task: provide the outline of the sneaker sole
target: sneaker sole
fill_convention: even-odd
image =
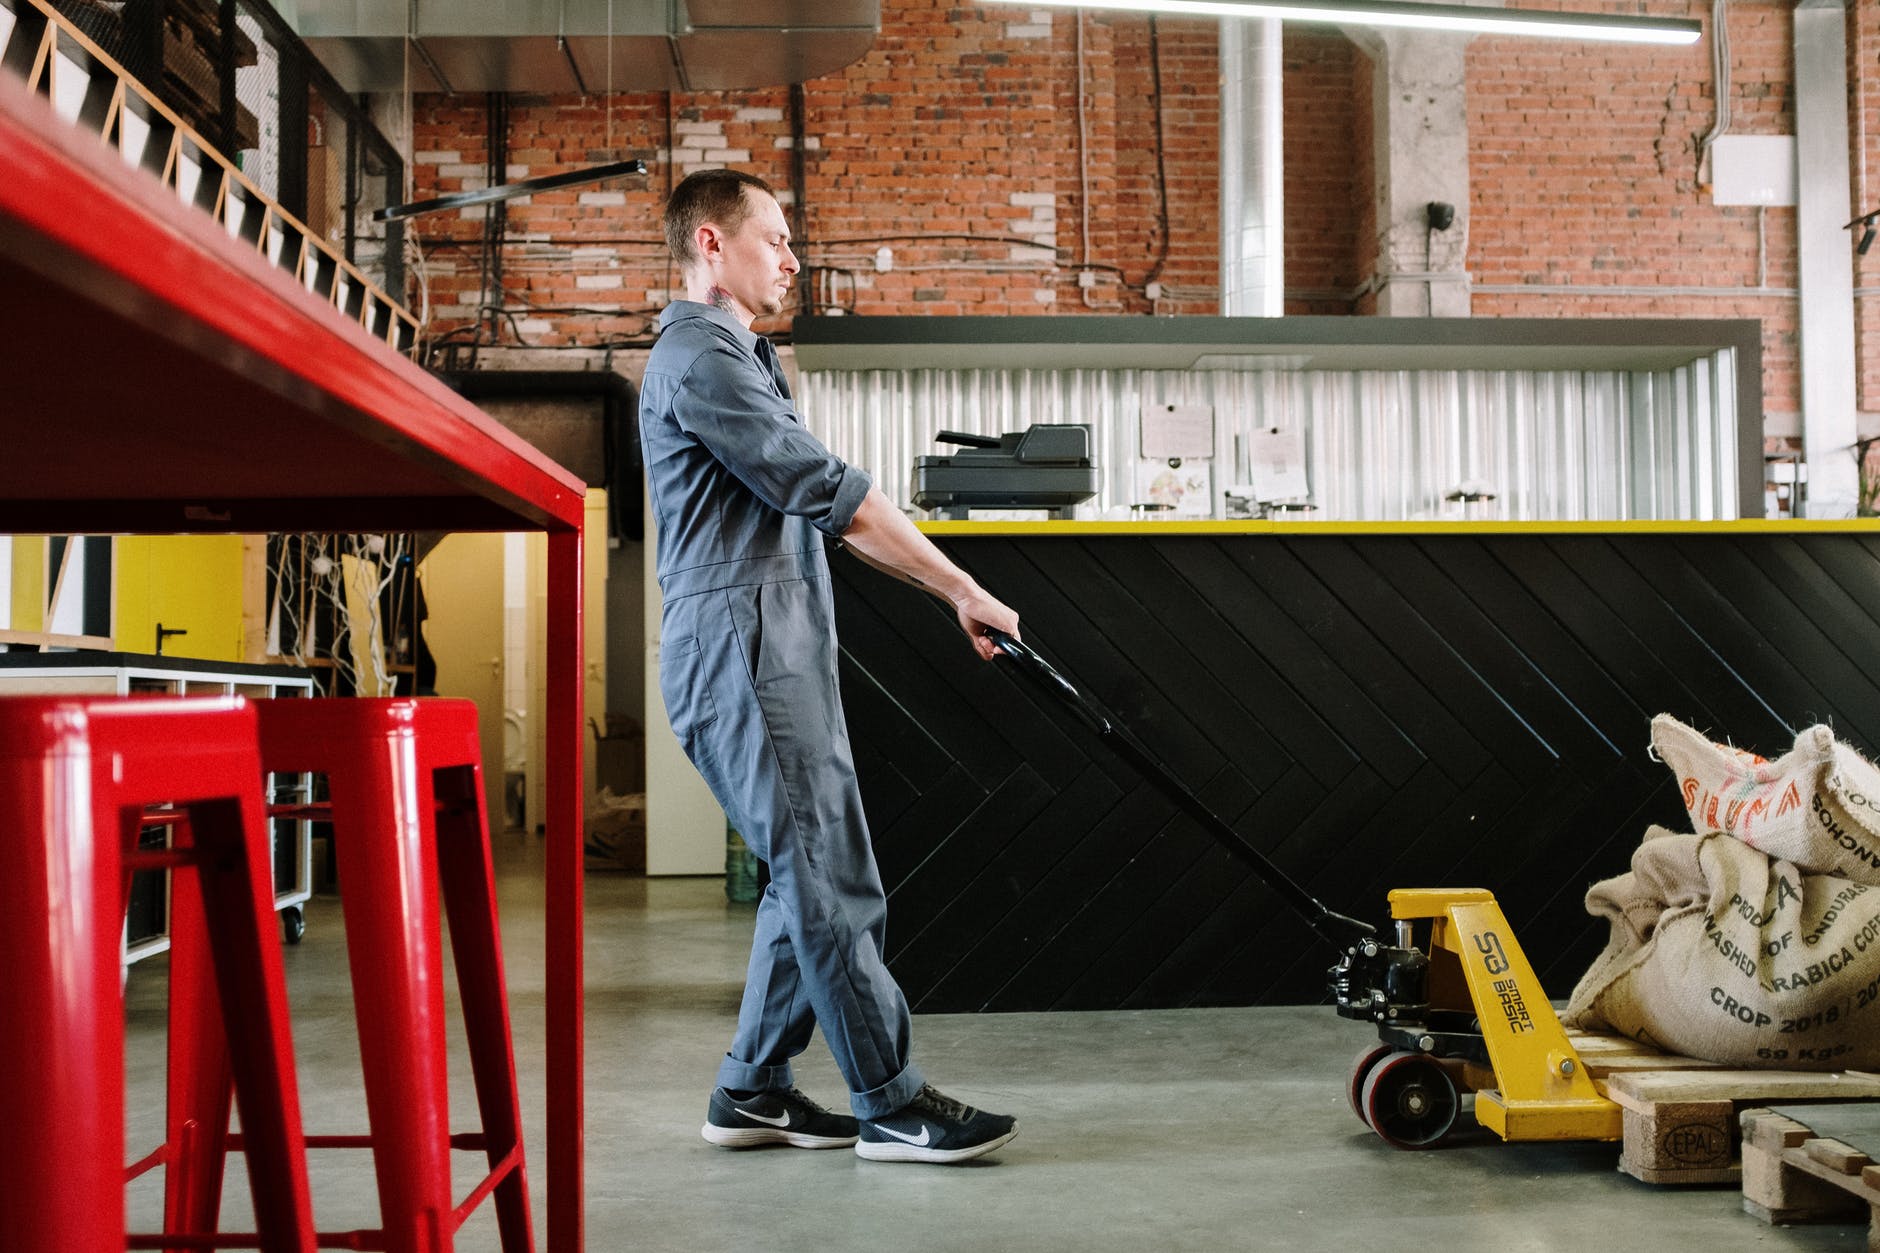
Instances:
[[[1002,1147],[1015,1138],[1018,1131],[1014,1128],[1004,1135],[980,1144],[949,1150],[926,1148],[898,1142],[878,1142],[858,1140],[854,1148],[858,1156],[871,1161],[949,1164],[967,1161],[990,1153]]]
[[[796,1148],[817,1150],[843,1148],[857,1144],[859,1137],[828,1137],[772,1128],[724,1128],[708,1123],[701,1128],[703,1139],[717,1146],[728,1148],[751,1148],[780,1144]]]

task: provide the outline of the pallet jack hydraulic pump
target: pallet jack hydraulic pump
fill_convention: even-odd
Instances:
[[[1329,971],[1329,991],[1340,1016],[1373,1023],[1379,1039],[1358,1054],[1346,1090],[1353,1109],[1383,1140],[1399,1148],[1428,1148],[1441,1142],[1458,1126],[1466,1095],[1473,1093],[1475,1120],[1506,1140],[1620,1140],[1621,1109],[1598,1090],[1573,1047],[1492,893],[1482,889],[1396,889],[1388,897],[1395,934],[1385,939],[1372,924],[1332,911],[1205,804],[1142,744],[1030,646],[994,628],[988,636],[1026,678],[1068,706],[1077,718],[1275,891],[1340,955]]]

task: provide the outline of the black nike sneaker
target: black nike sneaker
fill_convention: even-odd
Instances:
[[[717,1087],[710,1097],[707,1121],[702,1128],[702,1136],[712,1144],[730,1148],[744,1148],[780,1144],[809,1149],[841,1148],[857,1143],[859,1125],[854,1117],[827,1112],[795,1088],[764,1091],[743,1100],[734,1098],[724,1087]]]
[[[962,1162],[993,1152],[1016,1137],[1016,1118],[983,1112],[944,1095],[930,1085],[924,1085],[910,1103],[893,1113],[861,1122],[856,1153],[869,1160],[944,1163]]]

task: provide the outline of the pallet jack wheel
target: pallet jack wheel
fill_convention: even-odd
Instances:
[[[1360,1108],[1366,1120],[1381,1138],[1398,1149],[1420,1149],[1435,1146],[1455,1127],[1462,1103],[1454,1079],[1437,1060],[1420,1054],[1397,1050],[1375,1065],[1363,1083]]]
[[[1394,1046],[1382,1042],[1370,1046],[1360,1052],[1355,1059],[1347,1086],[1348,1100],[1353,1111],[1359,1119],[1369,1125],[1363,1106],[1363,1090],[1367,1079],[1378,1063],[1395,1051]]]

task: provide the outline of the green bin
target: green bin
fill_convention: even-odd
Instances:
[[[727,822],[726,836],[725,890],[728,900],[739,903],[756,902],[761,890],[760,878],[761,868],[759,860],[744,842],[739,832]]]

